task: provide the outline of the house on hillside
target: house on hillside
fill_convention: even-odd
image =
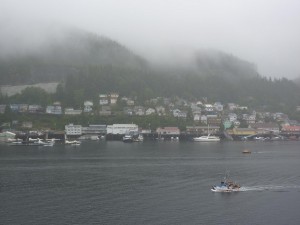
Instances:
[[[218,112],[222,112],[224,108],[224,106],[219,102],[215,102],[213,106],[216,111]]]
[[[167,114],[166,113],[165,110],[166,112],[165,107],[161,106],[157,106],[156,108],[155,106],[156,111],[159,116],[163,116]]]
[[[65,109],[65,115],[81,115],[82,114],[82,110],[80,109],[66,108]]]
[[[111,109],[111,107],[107,105],[103,105],[101,108],[100,112],[99,110],[99,115],[102,116],[110,116],[112,114]]]
[[[84,108],[83,112],[85,113],[89,113],[92,112],[93,108],[93,102],[91,101],[84,101]]]
[[[61,115],[62,113],[62,109],[61,105],[57,104],[52,104],[54,105],[50,105],[46,107],[46,113],[48,114]]]
[[[104,105],[108,105],[109,103],[109,96],[106,94],[99,94],[99,102],[100,106]]]
[[[145,114],[145,108],[142,106],[135,106],[133,109],[135,115],[142,116],[146,115]]]
[[[120,94],[115,93],[111,93],[109,97],[110,97],[110,103],[111,105],[115,105],[117,102],[119,95]]]
[[[187,112],[182,111],[178,109],[174,109],[172,112],[174,117],[181,118],[185,118],[183,119],[187,118]]]
[[[148,108],[145,113],[147,115],[152,115],[156,113],[155,109],[152,108]]]
[[[32,114],[40,113],[44,113],[44,108],[40,105],[29,105],[28,108],[28,112]]]

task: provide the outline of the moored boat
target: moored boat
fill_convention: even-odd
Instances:
[[[123,139],[123,142],[128,143],[130,143],[134,141],[133,136],[128,134],[127,134],[123,137],[122,141]]]
[[[193,138],[194,141],[197,142],[219,142],[220,140],[220,138],[216,136],[213,136],[209,134],[206,136],[202,136]]]
[[[198,142],[218,142],[220,141],[220,137],[212,135],[211,134],[209,130],[209,124],[207,130],[207,135],[205,136],[195,137],[194,136],[193,141]]]
[[[77,146],[81,144],[81,142],[76,140],[68,141],[70,140],[65,140],[65,144],[70,145],[72,145]]]

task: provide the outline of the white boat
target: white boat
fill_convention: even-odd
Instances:
[[[220,140],[220,138],[216,136],[213,136],[209,134],[206,136],[202,136],[193,138],[194,141],[197,142],[219,142]]]
[[[134,141],[133,136],[129,134],[127,134],[123,137],[122,141],[123,139],[123,142],[128,143],[130,143]]]
[[[136,142],[143,142],[144,140],[144,138],[142,134],[139,134],[138,137],[134,138],[133,141]]]
[[[228,175],[225,175],[224,179],[220,182],[220,184],[213,186],[212,185],[211,191],[216,192],[236,192],[240,191],[241,186],[239,184],[228,179]]]
[[[76,140],[71,141],[67,140],[65,140],[65,144],[69,145],[73,145],[77,146],[81,144],[81,142]]]
[[[8,131],[4,131],[6,132],[1,132],[0,135],[0,142],[8,142],[13,139],[15,138],[16,134]]]
[[[196,142],[218,142],[220,141],[220,137],[215,136],[210,134],[209,129],[209,124],[207,130],[208,135],[204,136],[196,137],[192,139]]]
[[[28,138],[30,139],[23,141],[25,140],[19,140],[11,142],[10,145],[15,146],[47,146],[48,144],[49,143],[45,142],[42,140],[38,138],[36,139]]]

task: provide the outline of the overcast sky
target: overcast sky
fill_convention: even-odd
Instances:
[[[0,0],[0,38],[10,39],[12,35],[11,30],[26,32],[32,29],[42,29],[38,26],[34,27],[34,21],[74,26],[106,36],[117,41],[144,56],[157,59],[174,51],[179,52],[183,49],[217,49],[236,56],[256,64],[260,74],[264,76],[293,78],[300,75],[300,0],[294,0],[9,0],[8,0]],[[11,25],[10,29],[1,29],[7,24]],[[19,33],[18,41],[22,41]]]

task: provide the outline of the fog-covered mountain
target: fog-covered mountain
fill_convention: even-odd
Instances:
[[[164,61],[160,62],[159,66],[152,63],[148,63],[146,59],[134,53],[124,46],[108,38],[78,30],[69,30],[61,31],[60,35],[53,35],[46,41],[42,42],[39,47],[32,50],[22,51],[17,48],[19,43],[15,43],[14,50],[5,56],[0,54],[0,80],[1,84],[27,84],[31,83],[61,81],[68,75],[75,75],[82,72],[87,66],[110,66],[114,67],[134,70],[155,71],[160,74],[185,75],[189,74],[203,76],[221,76],[225,78],[250,77],[257,74],[255,66],[250,63],[228,54],[213,50],[198,50],[190,53],[188,60],[184,59],[179,55],[169,56],[167,61],[172,63],[164,64]]]

